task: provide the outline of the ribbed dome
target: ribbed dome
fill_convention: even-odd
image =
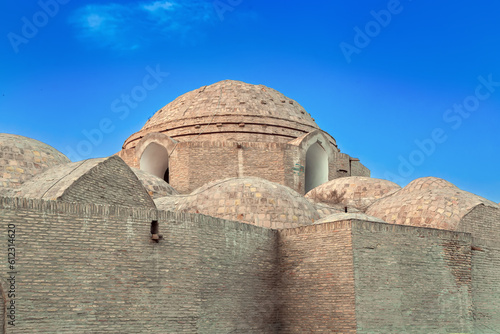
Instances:
[[[63,154],[54,148],[46,144],[34,139],[18,135],[0,133],[0,188],[17,188],[25,181],[53,166],[67,163],[71,161]]]
[[[125,148],[133,147],[135,142],[147,133],[156,132],[161,132],[179,141],[194,141],[221,140],[275,142],[287,142],[319,128],[315,122],[300,104],[277,91],[262,85],[252,85],[240,81],[224,80],[211,85],[202,87],[182,95],[155,113],[138,133],[131,136],[125,143]]]

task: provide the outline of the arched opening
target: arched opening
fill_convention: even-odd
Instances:
[[[316,187],[328,181],[328,156],[324,148],[318,143],[315,143],[309,147],[306,153],[305,180],[305,191],[306,193]]]
[[[169,182],[168,159],[168,153],[165,147],[153,142],[149,144],[143,152],[140,159],[140,169],[148,172],[158,177],[163,179],[167,182]]]

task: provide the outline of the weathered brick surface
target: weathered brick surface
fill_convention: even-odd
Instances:
[[[321,202],[332,205],[337,204],[343,207],[353,207],[364,212],[368,206],[369,206],[379,199],[390,195],[401,189],[399,185],[387,180],[357,176],[352,176],[335,179],[321,185],[308,192],[305,196],[317,202]]]
[[[36,175],[53,166],[70,162],[66,156],[52,147],[37,140],[17,135],[0,133],[0,192],[5,192],[7,189],[19,187],[22,183]]]
[[[434,177],[424,177],[413,181],[399,191],[390,196],[385,197],[372,204],[366,211],[367,214],[380,218],[389,223],[414,226],[435,228],[455,231],[463,217],[476,206],[481,204],[491,207],[500,209],[499,205],[486,199],[458,188],[452,184],[442,179]]]
[[[212,181],[232,177],[243,177],[254,176],[285,185],[303,194],[304,172],[296,171],[295,161],[299,161],[300,154],[297,148],[291,145],[279,143],[239,142],[183,142],[178,144],[170,159],[170,184],[178,191],[182,193],[188,193]]]
[[[155,208],[154,202],[136,176],[118,155],[107,158],[92,159],[55,166],[25,182],[22,186],[14,191],[15,196],[20,197],[46,199],[93,204],[103,204]]]
[[[187,93],[179,97],[155,113],[140,131],[127,138],[121,151],[116,154],[132,167],[140,168],[140,157],[145,148],[153,142],[164,147],[169,154],[168,161],[170,176],[169,183],[179,192],[185,194],[211,181],[232,177],[256,176],[288,186],[303,195],[305,186],[306,152],[310,146],[318,142],[328,155],[328,181],[340,177],[354,175],[369,176],[369,170],[347,154],[340,153],[335,140],[331,135],[320,130],[311,117],[299,104],[273,89],[260,85],[252,85],[237,81],[225,80]]]
[[[207,183],[222,178],[238,176],[238,150],[235,142],[184,142],[178,144],[170,159],[170,183],[175,189],[181,193],[189,193]]]
[[[155,113],[139,132],[128,138],[124,145],[125,149],[133,146],[139,138],[149,132],[161,132],[176,140],[183,141],[233,141],[237,133],[236,140],[251,141],[286,142],[318,128],[315,122],[300,104],[271,88],[260,85],[254,85],[232,80],[225,80],[189,92],[182,95]]]
[[[351,160],[351,176],[359,176],[370,177],[370,170],[365,166],[358,160]]]
[[[351,223],[345,221],[280,230],[279,237],[280,271],[281,271],[279,308],[282,327],[282,333],[356,333],[354,289],[354,277],[352,257]]]
[[[177,195],[178,193],[172,186],[162,179],[154,175],[142,170],[135,168],[130,168],[137,177],[150,196],[154,199],[166,196]]]
[[[474,326],[474,333],[483,334],[498,333],[500,330],[500,242],[473,238],[473,244],[476,248],[473,250],[472,265],[472,287]]]
[[[500,331],[500,237],[498,232],[500,229],[500,209],[484,205],[478,205],[461,219],[458,229],[462,231],[471,233],[474,237],[473,242],[473,296],[475,329],[475,333],[495,333]]]
[[[472,333],[471,238],[470,234],[379,223],[353,222],[352,230],[356,303],[357,333]]]
[[[177,214],[119,207],[87,205],[35,200],[2,198],[0,204],[1,243],[7,248],[7,224],[16,224],[16,327],[8,327],[7,333],[254,333],[274,333],[277,320],[273,302],[276,298],[276,232],[264,228],[197,215]],[[150,241],[150,221],[158,218],[160,232],[165,238],[158,243]],[[3,290],[6,291],[7,263],[6,258],[0,263]]]
[[[283,143],[249,142],[234,142],[211,141],[201,142],[196,141],[192,142],[179,142],[169,159],[170,183],[180,193],[187,194],[209,182],[230,177],[258,177],[287,186],[302,194],[304,193],[305,179],[305,169],[306,151],[294,145]],[[330,168],[329,179],[333,180],[339,176],[337,172]],[[335,162],[331,162],[330,166],[336,166]],[[350,176],[348,172],[340,176]],[[338,155],[334,154],[332,161]],[[349,156],[345,155],[348,163]]]
[[[457,227],[458,231],[471,233],[474,237],[479,239],[500,242],[500,206],[492,207],[494,206],[481,205],[477,205],[463,217]]]
[[[320,217],[315,207],[306,199],[298,193],[287,187],[259,178],[248,177],[244,178],[232,178],[211,182],[196,190],[192,194],[172,197],[167,197],[155,199],[158,209],[204,214],[220,218],[245,222],[254,225],[270,228],[278,228],[293,227],[311,224]]]
[[[348,154],[338,152],[334,154],[333,164],[330,164],[329,169],[329,174],[332,175],[331,179],[339,178],[340,177],[350,176],[351,175],[350,164],[350,158]]]

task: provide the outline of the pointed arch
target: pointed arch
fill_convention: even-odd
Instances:
[[[150,142],[147,146],[142,153],[140,160],[140,169],[148,172],[158,177],[163,179],[168,182],[169,178],[169,173],[168,169],[169,165],[169,157],[167,149],[161,145],[155,142]]]
[[[333,162],[335,154],[339,151],[333,138],[321,130],[315,130],[288,143],[300,148],[302,152],[301,165],[305,162],[304,189],[305,193],[322,184],[329,181],[329,164]]]
[[[318,141],[308,147],[306,154],[305,177],[305,191],[306,193],[318,186],[328,181],[328,154]]]

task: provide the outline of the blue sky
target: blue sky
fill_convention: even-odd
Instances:
[[[42,0],[2,3],[0,13],[1,30],[0,49],[0,132],[14,133],[38,139],[60,150],[74,160],[111,155],[119,151],[125,139],[140,128],[155,111],[185,92],[225,79],[231,79],[269,86],[296,100],[311,113],[320,127],[335,137],[342,151],[360,159],[372,172],[372,177],[387,178],[403,185],[418,177],[435,176],[443,178],[464,189],[500,203],[500,63],[499,4],[489,1],[357,1],[262,1],[258,0],[160,1],[94,1]]]

